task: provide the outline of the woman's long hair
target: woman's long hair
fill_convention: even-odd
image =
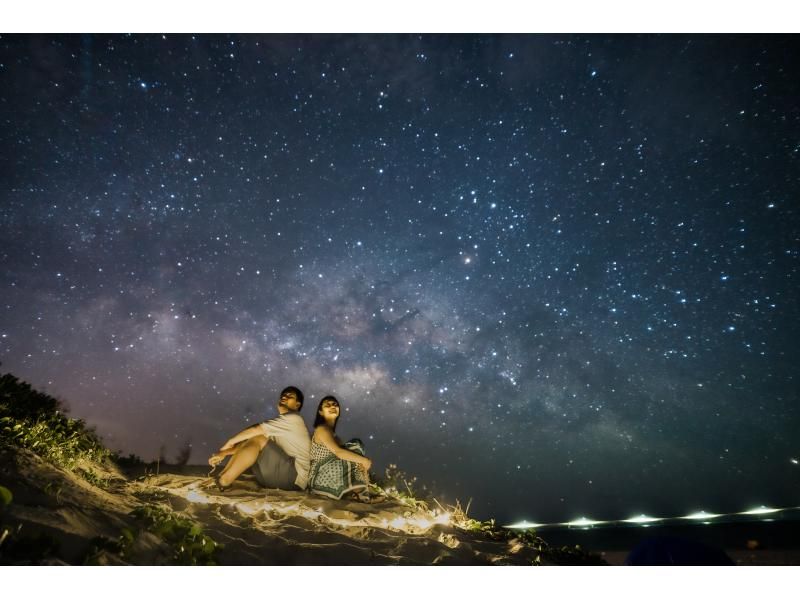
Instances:
[[[323,397],[319,404],[315,413],[315,418],[313,426],[314,429],[319,426],[325,423],[324,417],[320,414],[320,410],[322,406],[325,401],[333,401],[340,407],[339,414],[334,422],[333,427],[334,432],[339,419],[341,416],[341,407],[339,402],[337,398],[331,395]]]

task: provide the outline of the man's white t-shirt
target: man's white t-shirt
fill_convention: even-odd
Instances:
[[[302,489],[307,487],[310,465],[310,437],[303,418],[298,413],[290,412],[266,421],[259,424],[263,433],[289,456],[295,458],[295,467],[297,471],[296,485]]]

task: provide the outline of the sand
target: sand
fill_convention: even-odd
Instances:
[[[183,473],[177,470],[135,476],[110,465],[96,470],[105,487],[97,487],[77,474],[56,467],[27,450],[19,449],[0,452],[0,484],[12,490],[13,502],[1,512],[3,526],[10,531],[0,550],[0,562],[7,564],[175,564],[177,545],[151,530],[132,514],[138,508],[155,507],[198,524],[207,536],[223,546],[213,552],[213,562],[222,565],[492,565],[529,565],[537,561],[547,565],[547,559],[531,546],[514,538],[494,540],[478,532],[467,531],[456,526],[446,508],[416,509],[396,499],[374,504],[315,497],[303,492],[264,490],[248,476],[239,479],[228,492],[221,493],[208,486],[208,479],[194,471]],[[124,530],[132,531],[133,541],[121,551],[117,542]]]

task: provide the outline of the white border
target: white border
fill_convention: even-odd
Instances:
[[[687,33],[726,32],[796,32],[800,26],[798,3],[784,0],[764,0],[757,2],[738,0],[554,0],[397,0],[393,2],[379,2],[375,0],[299,0],[295,1],[255,0],[142,0],[122,2],[103,0],[30,0],[4,4],[2,28],[3,32],[131,32],[146,33],[175,32],[267,32],[375,32],[379,33],[492,32],[526,33],[549,32],[572,33],[679,32]]]
[[[607,596],[617,598],[673,598],[677,596],[711,595],[767,595],[771,589],[791,588],[796,585],[796,567],[500,567],[376,567],[265,567],[256,572],[252,567],[38,567],[2,567],[4,586],[10,590],[23,588],[35,579],[36,593],[49,593],[86,598],[140,598],[145,595],[231,598],[242,592],[278,597],[309,593],[317,594],[336,593],[331,580],[346,576],[361,593],[382,598],[406,598],[434,596],[467,597],[560,595],[567,596]]]

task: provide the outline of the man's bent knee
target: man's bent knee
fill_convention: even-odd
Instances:
[[[250,439],[249,442],[252,443],[258,447],[259,451],[263,449],[267,444],[269,440],[269,438],[263,435],[259,435]]]

